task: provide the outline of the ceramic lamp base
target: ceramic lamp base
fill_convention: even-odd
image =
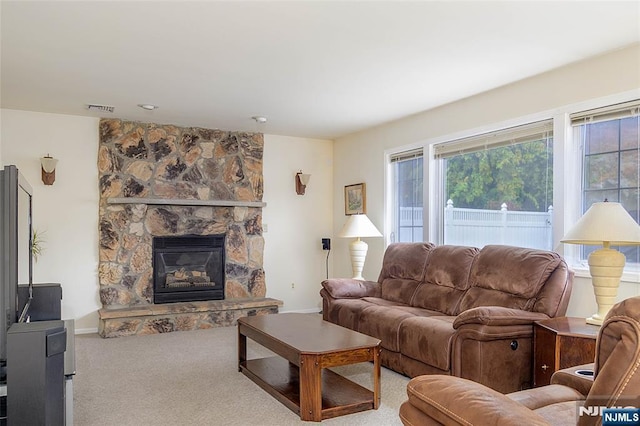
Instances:
[[[358,238],[350,243],[349,247],[352,265],[353,279],[364,280],[362,273],[368,249],[368,244]]]
[[[607,314],[616,301],[620,279],[622,275],[625,263],[625,256],[617,250],[606,248],[602,248],[591,253],[588,259],[589,268],[592,279],[592,283],[598,308],[597,313],[586,319],[587,323],[601,326]]]

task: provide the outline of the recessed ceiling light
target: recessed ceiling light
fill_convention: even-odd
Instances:
[[[159,108],[158,106],[150,104],[138,104],[137,106],[143,109],[150,111],[152,111]]]
[[[258,123],[263,124],[267,122],[267,118],[262,116],[253,116],[252,119],[256,121]]]

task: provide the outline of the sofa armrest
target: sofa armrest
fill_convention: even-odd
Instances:
[[[516,309],[494,306],[483,306],[469,309],[459,314],[454,321],[453,326],[456,329],[466,324],[476,324],[492,326],[519,325],[525,325],[532,324],[536,321],[550,318],[544,313],[525,311]]]
[[[501,393],[478,383],[460,377],[437,375],[416,376],[407,386],[407,392],[409,399],[409,407],[404,408],[417,409],[441,424],[470,425],[492,424],[509,425],[549,425],[543,417]],[[401,419],[403,414],[401,410]]]
[[[551,378],[551,384],[558,384],[573,388],[582,394],[586,397],[589,393],[594,382],[594,376],[586,376],[578,375],[576,372],[580,370],[587,370],[594,371],[594,363],[589,363],[556,371]]]
[[[333,278],[322,281],[322,287],[328,292],[330,296],[336,299],[345,298],[380,297],[381,293],[381,288],[378,282],[358,280],[349,278]]]

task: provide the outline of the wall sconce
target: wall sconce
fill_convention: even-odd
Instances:
[[[301,170],[295,175],[296,194],[300,195],[304,195],[305,193],[306,185],[308,185],[310,178],[311,174],[303,174]]]
[[[48,155],[40,159],[41,163],[41,172],[42,180],[45,185],[52,185],[55,180],[55,170],[58,160],[54,158],[47,154]]]

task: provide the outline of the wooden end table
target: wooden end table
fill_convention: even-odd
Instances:
[[[318,422],[324,419],[378,408],[380,401],[380,340],[322,320],[321,315],[288,313],[246,317],[238,319],[238,364],[239,370],[275,398],[300,416],[301,420]],[[373,361],[373,392],[326,368],[352,364]],[[274,352],[280,356],[247,360],[247,337]]]
[[[584,318],[558,317],[534,322],[534,334],[533,387],[549,385],[553,373],[557,370],[594,362],[595,358],[596,340],[600,327],[593,325],[587,324]]]

